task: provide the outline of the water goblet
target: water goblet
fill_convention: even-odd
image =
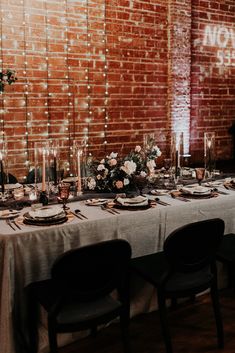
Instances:
[[[205,168],[195,168],[196,178],[198,182],[199,185],[201,185],[201,183],[205,176]]]
[[[63,205],[63,207],[64,211],[68,209],[68,207],[66,205],[67,201],[69,197],[70,191],[70,184],[68,183],[63,183],[58,186],[58,199],[62,201]]]

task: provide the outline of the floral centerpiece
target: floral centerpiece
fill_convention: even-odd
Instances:
[[[93,161],[90,166],[91,177],[88,177],[87,183],[88,189],[92,190],[120,192],[125,191],[130,191],[136,188],[139,179],[146,180],[154,171],[156,167],[156,160],[162,153],[156,144],[152,143],[145,151],[141,146],[137,145],[133,151],[123,158],[118,158],[118,153],[113,152],[100,161]]]
[[[8,69],[5,71],[0,72],[0,92],[4,92],[5,83],[10,85],[16,81],[17,79],[15,71],[10,69]]]

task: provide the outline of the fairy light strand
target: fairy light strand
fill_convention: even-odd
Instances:
[[[47,136],[49,140],[51,133],[51,123],[50,104],[50,100],[51,94],[49,90],[49,81],[50,77],[49,66],[49,41],[50,37],[49,32],[49,25],[50,21],[48,12],[47,1],[44,2],[45,16],[45,58],[46,62],[45,66],[46,76],[46,82],[45,86],[46,90],[46,97],[44,114],[47,116]]]
[[[105,89],[104,98],[104,131],[103,133],[104,139],[103,143],[104,147],[104,152],[106,153],[107,148],[107,144],[108,124],[108,98],[109,93],[108,88],[108,79],[107,75],[108,71],[107,60],[107,52],[108,54],[107,42],[106,15],[107,7],[106,0],[104,0],[104,15],[103,34],[104,54],[104,74],[103,72],[104,78]]]
[[[65,33],[65,39],[66,43],[65,46],[66,52],[65,61],[65,65],[67,68],[67,72],[65,77],[66,79],[65,91],[67,91],[67,119],[66,117],[67,123],[67,127],[65,128],[67,133],[67,137],[69,149],[68,154],[68,167],[72,166],[71,165],[71,158],[73,157],[72,152],[72,142],[71,121],[73,104],[72,97],[73,99],[72,93],[70,89],[70,76],[69,55],[69,50],[70,52],[68,33],[68,5],[67,0],[64,1],[65,7],[65,29],[64,27]]]
[[[90,124],[92,119],[92,115],[93,113],[91,107],[91,89],[90,74],[91,54],[91,38],[89,22],[89,0],[86,0],[86,27],[87,31],[86,33],[87,53],[87,65],[86,72],[87,92],[87,117],[86,121],[87,125],[85,129],[84,130],[84,146],[85,144],[86,153],[89,153],[90,145],[89,134],[90,136]]]
[[[25,165],[28,169],[30,164],[29,157],[29,118],[31,114],[30,113],[28,107],[29,84],[27,76],[27,50],[26,29],[26,13],[25,0],[23,0],[22,4],[23,6],[23,47],[24,53],[23,51],[24,59],[24,67],[23,71],[25,78],[24,93],[25,113],[25,135],[23,138],[23,142],[25,142],[25,152],[26,158]]]
[[[3,72],[3,13],[2,2],[0,2],[1,24],[0,22],[0,56],[1,72]],[[4,118],[5,108],[4,93],[2,92],[0,92],[1,103],[0,114],[1,129],[1,133],[3,137],[3,140],[5,137],[5,123]]]

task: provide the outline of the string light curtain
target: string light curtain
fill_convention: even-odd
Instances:
[[[30,124],[29,119],[31,115],[29,111],[28,104],[29,84],[27,74],[27,48],[26,27],[26,20],[27,16],[26,11],[25,0],[22,0],[23,12],[23,24],[22,22],[23,30],[23,46],[24,66],[23,70],[24,78],[24,94],[25,114],[25,134],[23,137],[22,142],[24,146],[25,144],[25,153],[24,153],[26,158],[25,162],[26,170],[29,170],[30,166],[29,155],[29,128]]]
[[[1,17],[0,22],[0,67],[2,73],[3,71],[3,28],[4,14],[3,5],[1,1],[0,2],[0,13]],[[1,130],[1,134],[3,137],[4,139],[5,133],[5,124],[4,120],[5,106],[4,95],[3,91],[0,91],[0,102],[1,100],[0,113]]]
[[[104,0],[104,14],[103,33],[103,40],[102,40],[104,47],[104,72],[103,72],[105,88],[104,99],[104,130],[103,134],[104,142],[103,140],[104,150],[105,154],[106,152],[107,147],[108,139],[107,141],[108,127],[108,122],[109,118],[108,113],[108,100],[109,94],[108,75],[108,69],[107,56],[108,52],[107,43],[107,32],[106,34],[107,28],[106,29],[107,23],[107,18],[106,14],[107,8],[106,0]]]

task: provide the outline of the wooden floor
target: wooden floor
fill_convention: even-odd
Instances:
[[[221,290],[220,295],[221,309],[223,317],[225,337],[225,348],[222,350],[217,349],[217,344],[214,318],[209,295],[204,295],[197,299],[194,304],[188,303],[180,304],[175,310],[170,310],[168,315],[172,338],[174,353],[235,353],[235,293],[231,290]],[[151,312],[153,313],[139,315],[131,320],[130,329],[130,337],[132,353],[165,353],[165,348],[162,339],[159,323],[158,312]],[[86,338],[63,348],[58,351],[61,353],[123,353],[120,337],[119,324],[114,324],[99,332],[96,338]]]

